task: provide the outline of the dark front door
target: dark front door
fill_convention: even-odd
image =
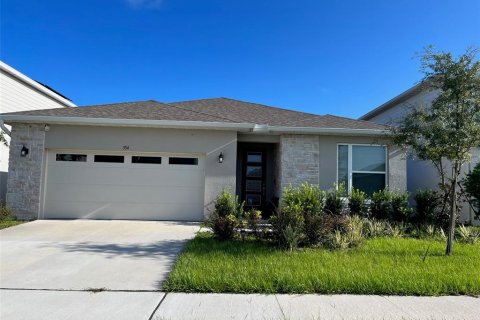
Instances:
[[[262,148],[249,149],[247,148],[244,153],[244,157],[242,194],[244,198],[246,209],[254,209],[263,210],[265,205],[266,197],[266,188],[265,184],[266,170],[265,166],[266,162],[266,151]]]

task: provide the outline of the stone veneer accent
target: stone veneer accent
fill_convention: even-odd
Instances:
[[[40,207],[41,182],[44,154],[45,131],[43,125],[29,124],[14,124],[12,130],[10,146],[9,167],[7,186],[6,205],[12,209],[15,216],[22,219],[37,219]],[[20,155],[23,146],[27,147],[30,151],[25,158]]]
[[[389,146],[388,151],[389,152],[388,159],[388,185],[389,189],[398,191],[403,192],[407,191],[407,162],[403,154],[402,150],[396,147]]]
[[[281,189],[290,185],[294,186],[298,186],[305,182],[316,185],[319,185],[319,137],[315,135],[281,135],[280,138],[279,152],[280,162],[280,183]]]

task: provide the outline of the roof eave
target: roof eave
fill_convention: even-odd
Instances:
[[[391,99],[374,109],[360,117],[357,119],[368,121],[376,116],[405,101],[421,92],[425,88],[425,83],[421,82],[405,91]]]
[[[276,126],[268,127],[268,131],[272,133],[302,134],[314,134],[329,135],[352,136],[382,136],[386,135],[390,131],[387,129],[368,129],[346,128],[328,128],[306,127],[290,127]],[[258,130],[258,132],[264,132],[267,130],[262,127],[262,130]]]
[[[234,130],[247,132],[253,130],[255,124],[245,123],[211,122],[195,121],[160,120],[136,119],[118,119],[98,118],[76,117],[41,116],[14,115],[0,115],[0,116],[6,124],[21,123],[60,124],[73,125],[87,125],[110,126],[137,127],[177,128],[186,129],[199,129],[222,130]]]

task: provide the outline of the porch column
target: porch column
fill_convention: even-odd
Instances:
[[[280,138],[279,152],[278,156],[280,161],[279,176],[278,178],[281,189],[290,185],[294,186],[298,186],[305,182],[319,186],[319,137],[315,135],[281,135]]]

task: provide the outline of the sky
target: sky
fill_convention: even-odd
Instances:
[[[426,45],[433,44],[440,50],[460,54],[469,46],[480,46],[480,1],[476,0],[332,0],[328,1],[310,0],[100,0],[2,0],[0,6],[0,59],[30,77],[52,87],[80,105],[85,105],[154,99],[165,102],[217,97],[226,97],[319,114],[331,114],[356,118],[394,97],[417,83],[421,78],[418,56]]]

